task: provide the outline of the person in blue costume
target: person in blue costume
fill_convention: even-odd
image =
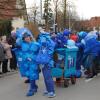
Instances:
[[[57,35],[57,48],[63,48],[64,46],[67,42],[68,38],[66,38],[66,36],[61,33]]]
[[[88,74],[86,78],[91,78],[95,76],[96,74],[97,76],[96,67],[98,66],[96,66],[98,63],[98,58],[100,47],[100,43],[97,39],[97,36],[95,32],[92,32],[88,33],[89,34],[85,37],[84,42],[85,40],[85,45],[84,54],[86,58],[85,63],[86,64],[84,64],[86,69],[87,69],[89,74]]]
[[[40,33],[38,39],[39,45],[40,43],[40,49],[41,47],[46,48],[44,47],[48,48],[46,50],[48,53],[49,58],[50,56],[50,61],[46,64],[42,64],[42,70],[44,78],[45,85],[46,87],[46,91],[42,94],[45,96],[49,96],[47,97],[52,98],[56,96],[55,94],[54,83],[51,73],[51,68],[52,68],[54,63],[53,62],[53,54],[55,46],[55,44],[50,37],[50,34],[46,32],[42,32],[44,33]],[[41,63],[40,64],[41,66]]]
[[[61,38],[63,45],[66,45],[68,40],[69,40],[71,32],[70,30],[66,29],[63,31],[63,37],[61,37]]]
[[[30,96],[34,95],[37,91],[38,86],[36,84],[36,80],[40,79],[39,78],[39,76],[38,65],[36,63],[35,58],[36,60],[37,52],[39,47],[37,42],[33,41],[31,35],[27,33],[24,33],[22,37],[22,41],[21,39],[20,43],[16,43],[17,47],[16,53],[17,59],[18,64],[20,72],[22,77],[27,77],[30,81],[30,85],[29,83],[30,87],[28,93],[27,92],[26,96]]]
[[[28,28],[24,27],[22,28],[18,28],[16,31],[16,44],[18,48],[18,44],[19,46],[22,40],[23,35],[26,31],[27,33],[27,34],[31,35],[32,39],[33,37],[33,36],[31,32]],[[26,78],[25,83],[29,83],[30,81],[31,80],[27,79]],[[20,49],[19,52],[21,53]],[[17,53],[17,55],[18,55],[18,54]]]
[[[85,37],[86,37],[88,33],[84,31],[82,31],[78,33],[78,41],[76,41],[80,43]]]
[[[82,61],[84,53],[84,48],[85,46],[83,42],[82,44],[83,39],[87,36],[87,32],[83,31],[82,31],[78,33],[78,42],[76,44],[77,47],[79,48],[77,56],[76,68],[77,70],[81,70]]]
[[[58,37],[59,34],[62,34],[60,33],[55,34],[55,32],[52,33],[50,33],[51,38],[55,43],[55,47],[57,47]]]
[[[69,36],[71,33],[72,32],[67,29],[66,29],[61,33],[57,33],[56,35],[52,34],[51,36],[52,40],[56,43],[56,48],[63,48],[65,44],[66,46],[67,43],[68,38],[69,40]]]

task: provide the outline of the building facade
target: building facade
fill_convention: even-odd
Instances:
[[[26,13],[25,8],[25,4],[24,0],[0,0],[0,18],[1,20],[6,19],[12,19],[14,17],[19,17],[25,15],[25,11]]]
[[[95,28],[100,29],[100,17],[93,17],[89,20],[86,20],[80,21],[80,27],[82,27],[84,29],[94,29]]]

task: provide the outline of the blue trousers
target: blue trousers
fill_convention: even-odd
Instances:
[[[44,80],[46,88],[47,91],[50,92],[55,92],[54,87],[54,83],[51,73],[51,68],[47,67],[49,66],[44,66],[46,67],[42,68],[43,76],[44,76]]]
[[[30,80],[30,89],[29,90],[37,91],[38,86],[36,84],[36,80]]]
[[[83,52],[81,52],[79,51],[77,55],[76,68],[77,70],[81,70],[82,61],[83,57]]]

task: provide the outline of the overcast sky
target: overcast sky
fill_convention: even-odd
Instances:
[[[100,16],[100,10],[99,12],[100,8],[100,0],[75,0],[75,1],[76,6],[77,10],[78,13],[81,18],[89,18],[95,16]],[[34,5],[34,2],[38,4],[36,5],[39,5],[39,1],[41,0],[26,0],[27,7],[31,7],[32,5],[33,3]],[[72,0],[73,2],[74,0]],[[70,1],[71,1],[71,0],[70,0]]]

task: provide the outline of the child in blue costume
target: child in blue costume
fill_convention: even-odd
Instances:
[[[44,96],[48,96],[50,98],[56,97],[55,96],[54,84],[53,79],[51,73],[51,69],[53,66],[53,54],[55,46],[55,43],[51,40],[50,35],[51,34],[45,33],[40,33],[38,40],[38,41],[40,45],[40,49],[41,47],[45,47],[48,49],[46,49],[48,53],[49,58],[50,56],[50,61],[46,64],[42,64],[43,68],[42,66],[43,77],[44,75],[44,80],[46,88],[46,90],[43,94]]]
[[[39,78],[39,74],[38,67],[35,60],[37,55],[38,47],[38,43],[33,41],[31,35],[27,33],[24,33],[22,37],[22,40],[18,43],[17,41],[17,47],[18,47],[16,51],[17,59],[20,72],[22,76],[23,77],[27,77],[30,81],[30,88],[26,96],[30,96],[34,95],[35,92],[36,94],[38,86],[36,84],[36,80],[40,79]]]

